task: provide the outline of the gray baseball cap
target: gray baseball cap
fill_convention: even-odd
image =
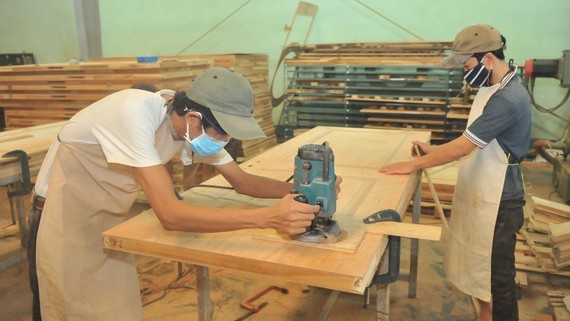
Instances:
[[[229,69],[220,67],[215,67],[206,70],[197,77],[190,85],[187,91],[187,97],[191,100],[210,109],[224,131],[234,138],[241,140],[247,140],[265,138],[266,136],[255,119],[253,115],[254,100],[252,88],[248,81],[239,73]]]
[[[452,49],[452,53],[440,62],[439,65],[444,68],[450,69],[461,65],[474,54],[494,51],[503,47],[503,45],[500,32],[495,27],[484,24],[474,24],[463,29],[457,34]]]

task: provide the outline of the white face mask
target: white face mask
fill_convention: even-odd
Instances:
[[[202,134],[195,138],[196,139],[191,139],[189,135],[189,125],[187,122],[187,130],[185,136],[187,146],[194,152],[200,156],[211,156],[216,154],[220,152],[223,147],[229,142],[227,141],[220,141],[213,138],[206,134],[202,125]]]

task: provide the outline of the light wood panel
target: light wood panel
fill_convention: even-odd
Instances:
[[[10,131],[0,132],[0,156],[14,150],[22,150],[28,154],[30,170],[32,176],[37,174],[39,170],[51,143],[65,122],[59,122]],[[0,186],[12,182],[21,175],[21,168],[20,163],[17,158],[13,157],[7,158],[0,158]]]
[[[386,235],[367,232],[354,253],[305,246],[284,242],[269,242],[258,240],[253,237],[255,230],[246,230],[222,233],[209,233],[169,232],[163,229],[153,212],[149,210],[103,233],[104,244],[106,248],[188,262],[204,266],[234,269],[246,272],[257,273],[287,281],[343,291],[362,294],[372,278],[387,243]],[[410,159],[410,148],[412,140],[429,141],[429,132],[329,127],[316,127],[240,165],[247,171],[285,181],[292,174],[294,158],[299,147],[305,144],[318,144],[328,140],[335,155],[335,173],[343,178],[342,190],[337,203],[337,211],[333,217],[352,216],[355,222],[381,209],[394,209],[403,214],[415,187],[416,175],[385,175],[377,171],[379,166],[392,162]],[[233,191],[195,188],[183,193],[185,202],[224,208],[252,208],[274,204],[275,200],[255,199],[237,194]],[[229,185],[222,177],[217,176],[206,182],[210,184]]]

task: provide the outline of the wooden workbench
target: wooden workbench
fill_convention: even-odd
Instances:
[[[352,293],[363,294],[375,273],[387,244],[387,236],[369,231],[365,233],[361,241],[353,253],[325,247],[314,247],[308,244],[277,242],[256,238],[256,230],[216,233],[167,232],[163,229],[152,210],[148,210],[129,220],[103,233],[104,244],[106,248],[186,262],[196,265],[198,285],[202,292],[201,299],[199,293],[200,320],[210,320],[210,301],[207,295],[208,267],[231,269],[273,277],[286,281]],[[417,175],[381,175],[377,170],[381,165],[410,158],[410,144],[412,140],[429,141],[430,132],[329,127],[317,127],[240,165],[248,172],[284,180],[292,176],[294,160],[298,148],[305,144],[320,144],[327,140],[335,153],[335,172],[343,178],[342,191],[337,202],[337,211],[333,218],[339,220],[342,229],[344,222],[359,222],[359,229],[366,229],[361,219],[383,209],[394,209],[403,214],[417,184]],[[196,188],[183,193],[185,202],[224,208],[251,208],[273,204],[275,200],[256,199],[240,195],[230,190]],[[209,184],[229,185],[222,177],[218,176],[204,183]]]

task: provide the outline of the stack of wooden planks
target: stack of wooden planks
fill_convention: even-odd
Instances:
[[[158,88],[182,89],[203,70],[210,66],[209,61],[204,59],[192,60],[168,60],[150,63],[142,63],[121,61],[91,62],[12,66],[0,67],[0,107],[4,108],[6,128],[8,130],[67,120],[81,109],[113,92],[131,87],[134,84],[144,82],[154,85]]]
[[[560,275],[570,276],[570,206],[532,196],[531,199],[532,209],[528,215],[529,221],[528,225],[519,232],[515,255],[516,265],[517,269],[531,271],[542,272]]]
[[[453,44],[452,42],[412,41],[414,42],[373,42],[339,43],[317,44],[307,44],[299,47],[296,51],[298,55],[303,58],[340,57],[353,59],[359,57],[387,57],[392,60],[395,57],[426,57],[443,56],[446,50],[450,50]]]
[[[552,310],[552,313],[555,321],[570,321],[570,292],[558,291],[547,291],[548,300],[549,304]]]
[[[552,256],[554,260],[556,267],[560,269],[566,268],[570,266],[570,220],[566,222],[558,224],[553,224],[549,226],[550,236],[552,243],[553,248],[552,252]]]
[[[533,209],[531,217],[529,219],[529,227],[533,230],[543,233],[548,234],[551,226],[570,221],[570,206],[569,206],[537,197],[532,197]]]
[[[268,80],[268,55],[250,54],[227,54],[225,55],[171,56],[158,57],[158,62],[137,63],[137,57],[95,58],[88,62],[80,62],[73,64],[55,64],[0,67],[0,107],[4,108],[6,126],[6,130],[28,127],[67,120],[81,109],[115,91],[125,89],[142,82],[154,85],[159,89],[186,90],[190,82],[204,70],[212,66],[232,68],[246,77],[252,87],[254,94],[254,116],[268,138],[244,142],[234,141],[231,153],[238,162],[244,161],[276,145],[275,127],[273,123]],[[183,169],[175,164],[174,182],[178,189],[182,191],[183,180],[182,175]]]
[[[263,54],[213,54],[211,55],[158,56],[159,61],[177,60],[184,61],[196,61],[194,60],[207,61],[212,67],[223,67],[232,69],[243,75],[251,85],[254,93],[254,116],[268,138],[249,141],[237,141],[233,144],[234,150],[230,152],[238,162],[242,162],[255,156],[271,148],[277,144],[272,116],[271,98],[269,90],[268,71],[268,56]],[[109,61],[118,61],[131,63],[136,61],[136,57],[118,57],[116,58],[96,58],[92,61],[102,62]],[[187,89],[189,82],[186,82],[183,87],[169,88],[170,89]]]

